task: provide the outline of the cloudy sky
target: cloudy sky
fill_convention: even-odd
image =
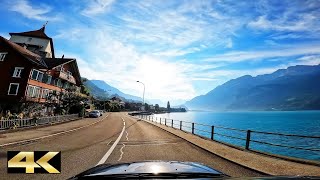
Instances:
[[[180,99],[187,100],[198,95],[204,94],[221,84],[229,80],[246,74],[255,75],[273,72],[277,69],[299,64],[311,65],[320,64],[320,0],[314,0],[258,0],[254,1],[216,0],[124,0],[52,0],[44,1],[22,0],[12,1],[0,0],[0,23],[0,35],[9,39],[8,32],[20,32],[38,29],[47,21],[46,33],[53,38],[57,56],[73,57],[77,58],[81,74],[85,78],[103,80],[129,94],[140,96],[142,92],[142,86],[135,81],[140,80],[146,84],[146,98],[167,100]]]

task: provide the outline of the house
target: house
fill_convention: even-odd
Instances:
[[[11,37],[9,40],[0,36],[0,104],[8,103],[11,104],[29,102],[42,103],[46,102],[46,98],[50,92],[55,92],[60,93],[66,92],[69,87],[80,91],[81,78],[76,59],[63,57],[59,58],[55,57],[54,47],[52,38],[48,37],[45,33],[45,26],[44,26],[38,30],[16,33],[9,33]]]
[[[112,97],[109,101],[110,103],[117,104],[122,107],[126,106],[125,105],[125,101],[124,103],[120,98],[116,97]]]

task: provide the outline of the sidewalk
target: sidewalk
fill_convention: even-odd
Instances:
[[[6,144],[19,141],[27,141],[35,138],[39,138],[52,135],[52,134],[61,133],[74,129],[79,128],[86,126],[92,125],[103,119],[103,118],[107,116],[107,114],[106,114],[101,117],[96,119],[88,118],[81,119],[79,120],[71,121],[53,125],[36,128],[27,129],[22,131],[17,131],[5,133],[0,134],[0,147],[5,144]]]
[[[143,120],[146,122],[152,124],[177,136],[212,153],[222,157],[231,161],[261,172],[272,175],[276,175],[305,176],[320,176],[320,167],[318,166],[304,164],[290,161],[260,154],[248,151],[237,149],[214,141],[208,140],[192,134],[156,123]]]

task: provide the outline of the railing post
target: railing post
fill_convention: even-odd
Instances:
[[[165,127],[166,125],[166,121],[167,119],[165,117]]]
[[[192,123],[192,134],[194,134],[194,123]]]
[[[180,130],[182,130],[182,121],[180,121]]]
[[[214,126],[211,126],[211,140],[214,140]]]
[[[249,150],[250,141],[251,135],[251,130],[247,130],[246,144],[246,145],[245,149]]]
[[[171,126],[173,129],[173,118],[171,121]]]

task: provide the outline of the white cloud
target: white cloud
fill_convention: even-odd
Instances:
[[[302,57],[298,59],[296,60],[298,60],[297,64],[298,64],[301,63],[299,64],[310,65],[316,65],[320,64],[320,55],[307,55]]]
[[[320,13],[318,12],[319,7],[319,3],[312,3],[312,1],[289,1],[291,0],[286,1],[284,0],[279,3],[274,1],[260,1],[256,4],[258,4],[258,13],[261,15],[252,20],[248,23],[248,27],[260,30],[269,30],[290,32],[292,33],[299,32],[310,33],[307,35],[319,34],[320,27],[319,18]]]
[[[3,38],[9,39],[10,37],[8,33],[4,33],[0,32],[0,36],[5,37]]]
[[[236,62],[251,60],[261,59],[277,57],[287,57],[300,55],[311,54],[320,54],[320,46],[316,45],[312,45],[308,44],[310,45],[298,46],[289,48],[284,47],[284,48],[273,49],[261,51],[236,51],[214,56],[206,59],[205,61],[208,62],[217,62],[221,61]]]
[[[81,52],[83,56],[77,57],[82,76],[92,79],[101,79],[127,93],[140,96],[142,91],[141,84],[136,83],[136,79],[146,83],[146,99],[188,99],[199,94],[195,84],[201,82],[204,90],[237,77],[248,74],[255,75],[273,72],[279,68],[284,68],[295,63],[285,63],[268,68],[263,67],[238,70],[229,70],[228,65],[243,61],[254,61],[267,58],[276,58],[280,59],[277,63],[291,56],[307,56],[296,62],[303,64],[311,64],[317,61],[314,56],[320,53],[320,47],[316,44],[312,44],[297,46],[277,46],[278,49],[258,50],[242,51],[235,51],[214,55],[218,50],[238,47],[237,37],[242,38],[241,34],[237,34],[249,21],[249,27],[259,30],[294,31],[317,31],[317,29],[310,30],[314,21],[314,13],[309,16],[305,13],[291,21],[288,20],[293,16],[290,11],[288,16],[270,17],[261,13],[257,18],[256,15],[239,14],[252,7],[247,7],[247,3],[230,3],[226,1],[179,1],[179,3],[170,0],[166,1],[116,1],[108,0],[104,1],[90,1],[80,14],[94,18],[81,20],[70,29],[63,28],[55,38],[66,39],[66,43],[73,42],[77,52]],[[276,40],[299,36],[294,33],[286,37],[282,31],[275,35],[271,33],[270,38],[274,40],[264,40],[270,45],[275,45]],[[208,54],[212,55],[205,59],[199,58],[208,56]],[[219,7],[223,9],[218,11],[215,7]],[[221,66],[227,68],[221,71]],[[91,23],[82,23],[87,20]],[[187,58],[182,60],[177,58]],[[203,49],[205,53],[201,54]]]
[[[46,5],[40,5],[36,6],[32,5],[26,0],[20,0],[18,1],[12,1],[8,4],[9,6],[9,10],[12,11],[19,13],[25,17],[29,19],[31,19],[43,21],[55,21],[60,20],[60,17],[58,16],[50,16],[46,15],[50,12],[51,12],[52,8]]]
[[[87,16],[94,16],[98,14],[101,14],[109,10],[111,6],[114,2],[116,0],[95,0],[93,1],[89,1],[89,3],[85,9],[83,10],[82,10],[81,14]]]
[[[314,28],[312,24],[313,20],[313,19],[310,15],[306,15],[302,17],[301,18],[301,19],[297,21],[291,21],[287,19],[270,20],[265,16],[261,16],[255,21],[249,22],[248,25],[249,27],[261,29],[268,29],[280,31],[307,31],[311,29],[309,28]]]
[[[177,99],[189,99],[195,96],[195,91],[192,85],[192,80],[184,74],[183,70],[185,70],[179,66],[182,65],[173,62],[169,62],[164,59],[159,59],[154,56],[146,54],[142,54],[136,51],[135,47],[129,44],[125,44],[117,40],[100,26],[99,29],[94,29],[88,28],[80,31],[88,36],[73,41],[78,44],[78,48],[84,49],[89,58],[81,57],[78,55],[70,54],[66,54],[66,57],[77,57],[79,68],[82,76],[91,79],[98,79],[103,80],[112,85],[127,93],[139,96],[141,95],[141,85],[135,82],[138,80],[144,82],[146,86],[146,98]],[[86,43],[87,41],[95,42],[93,46]]]

